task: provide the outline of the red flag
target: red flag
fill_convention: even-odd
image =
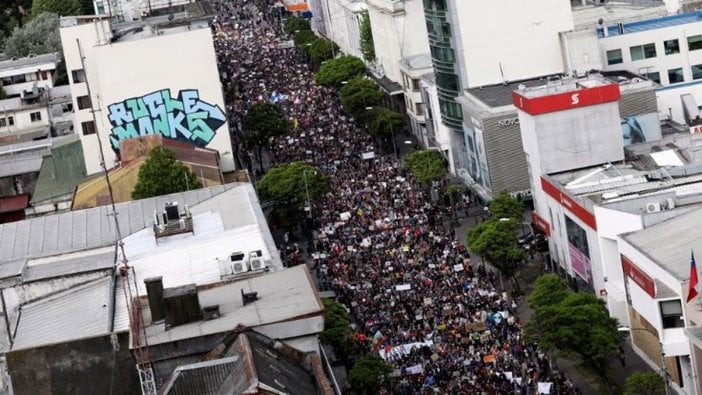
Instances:
[[[698,283],[698,275],[694,258],[694,254],[691,250],[691,266],[689,284],[689,290],[687,300],[687,304],[698,295],[697,287]]]

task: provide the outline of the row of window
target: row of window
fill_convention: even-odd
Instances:
[[[649,43],[647,44],[633,46],[629,48],[631,60],[635,61],[653,58],[657,56],[656,46],[655,43]],[[665,55],[672,55],[680,53],[680,44],[678,39],[671,39],[663,42],[663,46]],[[607,63],[609,65],[613,65],[623,63],[623,57],[621,49],[606,51]],[[702,49],[702,35],[695,35],[687,38],[688,51],[693,51]]]
[[[13,116],[9,116],[6,118],[0,118],[0,127],[14,126],[14,120]]]
[[[684,77],[683,68],[675,68],[667,70],[668,82],[670,84],[679,83],[685,81]],[[691,66],[691,74],[693,80],[697,80],[702,79],[702,64],[700,64]],[[643,73],[647,78],[651,80],[660,84],[661,82],[661,77],[660,72],[656,71],[652,72]]]
[[[45,80],[49,79],[50,75],[47,71],[38,71],[34,73],[29,73],[18,75],[6,77],[0,79],[0,84],[4,86],[40,80]]]

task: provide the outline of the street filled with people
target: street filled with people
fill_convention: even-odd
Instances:
[[[367,353],[376,353],[394,367],[394,386],[384,388],[388,393],[497,394],[577,393],[571,383],[557,371],[535,345],[524,340],[523,322],[515,315],[518,306],[500,286],[497,273],[480,261],[472,260],[461,240],[464,235],[455,233],[442,208],[431,201],[425,188],[417,183],[394,155],[383,154],[362,126],[342,111],[337,91],[314,85],[314,70],[301,52],[282,43],[287,38],[281,28],[280,11],[270,2],[216,3],[218,15],[214,22],[215,42],[234,145],[244,165],[255,171],[256,158],[243,147],[241,136],[244,116],[252,104],[266,101],[277,102],[292,124],[291,132],[271,141],[268,158],[270,166],[300,160],[315,166],[332,177],[332,192],[311,205],[317,236],[310,252],[321,288],[334,291],[338,300],[349,308],[352,316],[354,338]]]

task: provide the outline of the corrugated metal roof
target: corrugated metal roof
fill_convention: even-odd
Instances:
[[[702,239],[699,235],[699,228],[702,221],[702,208],[688,213],[659,223],[642,230],[626,235],[621,237],[634,247],[649,257],[656,263],[681,281],[688,281],[690,273],[690,254],[693,250],[698,252],[698,260],[702,253]]]
[[[58,51],[54,53],[42,54],[30,57],[26,57],[17,59],[11,59],[3,61],[0,61],[0,72],[11,70],[34,65],[39,65],[47,63],[58,63],[60,59]]]
[[[82,146],[80,141],[78,140],[66,144],[56,145],[52,148],[50,156],[46,156],[42,164],[41,169],[32,198],[32,204],[36,204],[40,202],[68,194],[72,194],[75,188],[80,182],[86,178],[86,171]]]
[[[0,157],[0,178],[1,178],[31,173],[39,172],[41,167],[44,155],[50,152],[48,149],[45,150],[9,156],[4,156]]]
[[[104,247],[116,243],[116,235],[113,219],[108,215],[111,209],[105,206],[45,216],[0,225],[0,266],[7,261],[23,258],[38,257],[72,252],[90,248]],[[116,204],[116,208],[123,237],[135,233],[152,223],[153,211],[156,207],[163,207],[167,202],[176,201],[188,203],[192,205],[209,199],[237,186],[238,185],[219,186],[163,196]],[[17,232],[18,228],[30,230],[27,232]]]
[[[242,393],[248,389],[249,385],[246,375],[246,368],[248,368],[240,356],[233,356],[210,361],[201,362],[178,367],[173,374],[164,392],[164,395],[221,394],[219,393],[238,394]]]
[[[41,345],[53,344],[77,339],[97,336],[109,333],[110,327],[110,297],[112,277],[108,276],[103,278],[84,284],[65,292],[22,306],[13,345],[13,350],[37,347]]]
[[[111,247],[107,247],[105,252],[90,255],[70,256],[63,258],[60,256],[55,258],[46,263],[34,264],[30,261],[23,269],[21,274],[23,283],[58,277],[71,274],[88,272],[108,269],[114,266],[116,254],[115,250]]]

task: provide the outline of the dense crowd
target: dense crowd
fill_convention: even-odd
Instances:
[[[250,2],[220,3],[214,26],[216,45],[234,141],[238,145],[244,113],[253,103],[276,99],[295,128],[289,135],[270,141],[270,160],[273,165],[296,160],[304,160],[332,176],[332,193],[312,205],[319,236],[314,247],[315,268],[321,286],[335,291],[338,299],[350,308],[353,317],[355,338],[364,344],[367,352],[378,353],[395,368],[395,393],[496,394],[576,393],[571,383],[555,371],[534,344],[524,342],[522,322],[515,315],[516,305],[496,283],[496,274],[482,263],[474,262],[450,226],[445,228],[443,210],[430,202],[424,190],[393,157],[379,154],[365,160],[361,154],[375,151],[373,140],[354,120],[343,113],[335,91],[314,85],[314,72],[301,54],[281,43],[282,32],[277,9],[262,1],[263,5]],[[240,155],[253,170],[251,155],[242,149]]]

